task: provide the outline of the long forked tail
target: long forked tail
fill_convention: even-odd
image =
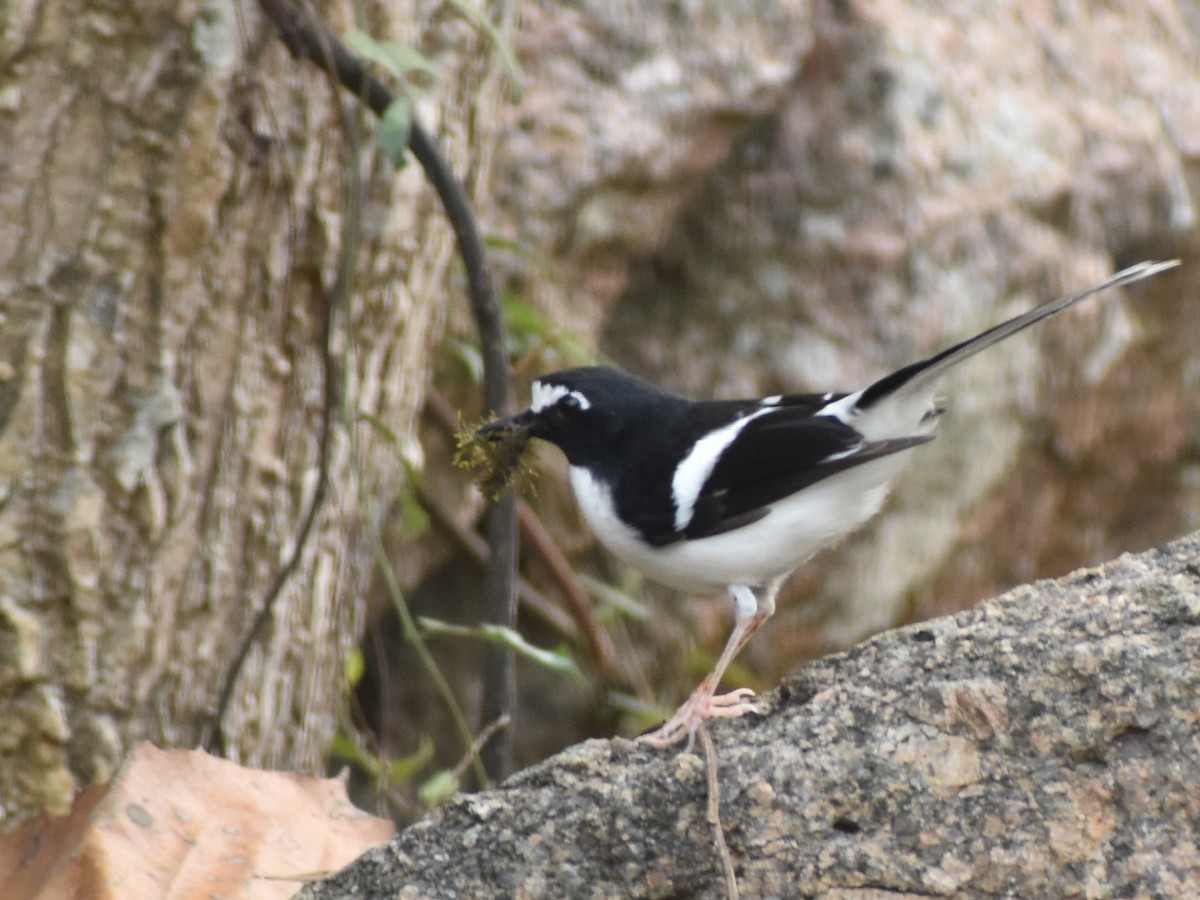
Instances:
[[[879,400],[894,393],[902,387],[915,392],[932,383],[951,367],[985,349],[1104,290],[1134,283],[1180,265],[1179,259],[1162,262],[1143,262],[1125,269],[1078,293],[1047,302],[947,349],[929,358],[904,367],[879,380],[865,390],[855,406],[860,410],[865,410]]]

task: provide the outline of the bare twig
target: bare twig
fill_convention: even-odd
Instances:
[[[615,651],[610,634],[597,620],[591,598],[575,576],[569,562],[536,513],[524,501],[518,500],[518,520],[521,534],[527,545],[540,555],[561,588],[572,616],[579,626],[587,642],[588,648],[598,672],[607,683],[616,681]]]
[[[415,490],[416,500],[428,515],[432,526],[450,540],[458,550],[483,568],[487,567],[489,550],[485,540],[477,535],[475,531],[459,524],[433,495],[418,485]],[[517,594],[524,612],[529,612],[569,640],[575,641],[579,639],[579,630],[575,622],[548,598],[523,579],[517,578]]]
[[[495,734],[503,729],[507,729],[511,722],[511,717],[507,714],[493,721],[483,728],[474,741],[469,751],[454,769],[455,782],[461,782],[474,760],[481,756],[483,749]]]
[[[715,748],[706,725],[702,723],[698,730],[706,761],[708,803],[707,804],[706,819],[713,828],[713,840],[721,863],[727,898],[731,900],[738,900],[739,892],[734,865],[725,840],[720,814],[719,778]]]

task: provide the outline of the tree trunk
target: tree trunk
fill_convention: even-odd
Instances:
[[[344,421],[362,411],[378,417],[403,440],[414,431],[433,342],[440,332],[453,242],[416,165],[397,173],[373,145],[358,105],[312,68],[292,61],[254,4],[229,0],[107,7],[71,2],[19,4],[6,15],[0,208],[0,694],[0,801],[10,821],[25,812],[65,806],[77,786],[108,778],[128,747],[147,738],[164,745],[193,746],[203,739],[233,659],[292,552],[317,490],[325,416],[333,416],[327,455],[330,492],[236,684],[222,727],[227,755],[253,765],[308,769],[317,766],[336,722],[342,656],[354,640],[371,563],[362,523],[385,514],[405,480],[399,448],[360,427],[361,468],[353,466]],[[372,7],[371,32],[436,53],[441,75],[430,104],[459,130],[442,137],[454,160],[487,143],[477,113],[495,94],[488,47],[477,31],[433,2]],[[361,180],[361,241],[346,242],[346,190]],[[356,292],[340,307],[336,289],[343,252],[349,254]],[[340,31],[351,16],[345,5],[327,13]],[[348,134],[363,131],[361,152]]]

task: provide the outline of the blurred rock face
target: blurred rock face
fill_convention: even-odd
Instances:
[[[1128,0],[1097,10],[1082,4],[836,2],[710,2],[666,4],[540,3],[525,7],[517,44],[530,78],[496,162],[494,218],[547,256],[538,269],[512,272],[531,298],[625,367],[696,397],[855,387],[1052,295],[1084,285],[1126,261],[1192,254],[1196,160],[1200,147],[1200,70],[1186,5]],[[982,356],[947,389],[948,414],[939,439],[914,461],[886,516],[861,536],[807,567],[750,657],[765,674],[778,674],[829,642],[842,643],[889,624],[970,602],[1006,585],[1154,543],[1197,524],[1196,434],[1199,327],[1186,269],[1131,294],[1102,297],[1028,337]]]

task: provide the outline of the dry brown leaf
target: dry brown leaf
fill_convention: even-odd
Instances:
[[[366,815],[351,804],[339,780],[249,769],[199,751],[160,750],[147,743],[135,750],[109,785],[92,786],[78,795],[69,815],[46,817],[0,839],[0,879],[6,898],[43,898],[88,897],[100,900],[234,896],[250,898],[289,898],[309,879],[340,868],[394,834],[393,823]]]

